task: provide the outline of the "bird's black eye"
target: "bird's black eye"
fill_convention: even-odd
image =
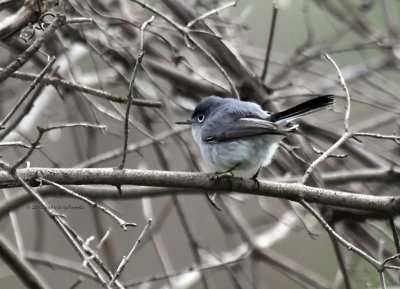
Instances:
[[[198,122],[200,123],[204,121],[205,117],[203,114],[199,114],[197,117]]]

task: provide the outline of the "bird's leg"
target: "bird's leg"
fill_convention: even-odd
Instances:
[[[227,178],[227,180],[229,184],[229,189],[227,190],[230,190],[232,186],[231,180],[227,177],[233,177],[233,175],[232,171],[238,167],[242,163],[238,163],[233,166],[233,167],[226,171],[222,172],[216,172],[211,178],[211,180],[218,181],[222,179],[223,178]]]
[[[259,189],[260,185],[260,184],[257,178],[261,169],[261,166],[257,171],[251,178],[251,180],[255,181],[257,185],[257,190]]]
[[[215,172],[215,175],[211,178],[215,179],[219,179],[225,177],[232,177],[233,175],[232,171],[236,169],[237,167],[241,165],[241,163],[238,163],[236,164],[231,168],[226,171],[220,172]]]

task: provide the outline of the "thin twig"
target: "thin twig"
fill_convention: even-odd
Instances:
[[[133,97],[134,84],[137,73],[142,60],[144,56],[144,31],[147,25],[151,24],[154,18],[154,16],[151,17],[140,26],[140,35],[139,54],[137,58],[131,78],[129,85],[128,99],[129,99],[126,109],[124,127],[124,138],[123,151],[122,160],[119,169],[123,169],[125,165],[127,152],[129,132],[129,119],[130,113],[131,101]]]
[[[400,254],[400,245],[397,230],[396,225],[394,221],[394,217],[390,216],[389,219],[390,225],[392,232],[394,242],[396,249],[397,254]]]
[[[108,285],[108,286],[112,286],[117,278],[118,278],[122,271],[125,267],[131,257],[140,243],[144,235],[147,231],[151,225],[152,221],[152,219],[149,219],[147,222],[146,226],[145,226],[140,235],[134,244],[127,256],[123,256],[123,257],[116,271],[113,275]]]
[[[111,280],[112,275],[110,270],[106,266],[103,261],[96,252],[95,252],[88,246],[86,244],[85,240],[83,240],[75,230],[69,226],[67,226],[68,233],[75,241],[80,248],[82,248],[82,258],[89,269],[98,277],[99,281],[105,288],[110,289],[107,284],[108,284],[104,279],[102,275],[101,276],[101,281],[97,275],[101,274],[97,270],[97,267],[93,266],[92,262],[96,264],[106,275]],[[116,280],[115,285],[120,289],[124,288],[120,282]],[[95,273],[92,268],[96,269]]]
[[[81,246],[77,242],[76,238],[71,235],[72,230],[68,224],[64,221],[63,216],[58,213],[47,204],[40,195],[39,193],[26,183],[12,167],[8,164],[4,162],[0,161],[0,167],[7,172],[7,174],[20,184],[23,189],[28,193],[32,195],[40,204],[43,208],[46,213],[56,224],[67,239],[72,245],[75,250],[81,257],[85,258],[85,254]],[[106,286],[107,284],[103,277],[102,277],[95,266],[89,261],[88,267],[98,279],[100,283]]]
[[[382,271],[377,273],[379,274],[379,277],[381,287],[381,289],[386,289],[385,279],[384,276],[384,272]]]
[[[354,252],[365,260],[369,263],[375,268],[378,269],[381,267],[381,263],[377,260],[362,250],[346,240],[335,231],[319,214],[310,204],[303,199],[298,202],[306,209],[315,217],[324,229],[344,246],[349,250],[353,251]]]
[[[327,150],[311,164],[305,173],[300,181],[300,183],[305,184],[305,183],[314,169],[315,169],[318,164],[326,159],[330,156],[332,152],[338,148],[345,142],[349,139],[353,137],[359,136],[364,137],[370,137],[380,139],[392,140],[396,142],[396,143],[400,145],[400,136],[394,135],[384,135],[376,133],[362,132],[353,132],[347,131],[341,136],[339,140],[338,140]]]
[[[20,55],[6,67],[0,72],[0,83],[6,79],[15,71],[24,65],[51,37],[56,30],[65,24],[66,19],[65,15],[61,14],[56,14],[52,22],[42,34]]]
[[[206,270],[215,269],[232,265],[246,259],[249,255],[247,251],[246,253],[233,259],[214,264],[203,264],[196,266],[191,266],[187,268],[167,274],[161,273],[163,274],[155,274],[141,280],[132,281],[128,281],[125,285],[127,288],[136,286],[144,283],[148,283],[169,278],[174,277],[193,272],[205,271]]]
[[[134,227],[136,226],[136,223],[129,223],[125,221],[117,216],[115,214],[105,207],[69,189],[61,185],[51,181],[44,178],[39,178],[38,181],[47,184],[51,185],[76,198],[83,201],[96,208],[98,208],[102,211],[110,216],[117,221],[120,226],[126,231],[127,231],[127,227],[131,226]]]
[[[382,267],[381,269],[383,270],[385,267],[387,262],[388,263],[390,261],[400,257],[400,253],[394,255],[390,257],[389,257],[382,261],[381,265]]]
[[[232,7],[236,7],[238,0],[236,0],[231,2],[230,2],[219,7],[211,10],[197,17],[191,21],[186,25],[186,28],[189,29],[196,23],[199,21],[203,20],[210,16],[214,14],[217,14],[223,10]]]
[[[302,178],[299,182],[303,184],[305,184],[313,170],[314,170],[319,163],[323,161],[331,155],[333,151],[340,147],[340,146],[352,136],[352,133],[348,132],[345,132],[339,140],[335,142],[332,146],[316,159],[308,168]]]
[[[30,94],[36,87],[37,85],[42,79],[48,71],[49,71],[56,60],[56,57],[53,56],[44,68],[37,76],[34,80],[30,85],[26,92],[23,95],[17,102],[15,105],[4,118],[1,122],[0,124],[0,128],[3,128],[7,122],[14,114],[23,103]]]
[[[191,38],[189,34],[185,35],[187,36],[189,42],[195,44],[210,60],[214,63],[224,76],[229,83],[231,90],[232,94],[235,98],[240,99],[240,96],[233,81],[224,68],[211,53],[206,50],[198,41],[192,38]]]
[[[400,136],[394,135],[385,135],[376,133],[364,132],[353,132],[352,135],[352,137],[356,137],[358,136],[375,138],[379,139],[392,140],[398,144],[400,144]]]
[[[93,19],[91,18],[81,17],[77,17],[75,18],[71,18],[66,20],[66,24],[76,24],[89,23],[93,23]]]
[[[0,142],[0,147],[3,146],[12,146],[26,148],[30,148],[32,147],[26,144],[22,141],[16,141],[14,142]]]
[[[46,132],[53,130],[59,129],[70,128],[82,127],[83,128],[94,128],[101,129],[103,130],[107,128],[107,126],[87,123],[81,122],[83,123],[69,123],[52,125],[48,127],[44,128],[40,128],[41,131]]]
[[[264,65],[261,76],[261,81],[265,82],[268,69],[271,50],[273,42],[275,29],[277,16],[278,14],[278,5],[276,0],[274,0],[273,3],[272,17],[271,22],[269,36],[264,63]]]
[[[346,154],[332,154],[327,157],[329,158],[345,158],[349,156]],[[312,149],[316,154],[321,155],[325,152],[321,150],[313,146],[312,145]]]
[[[346,108],[345,118],[344,123],[345,132],[348,132],[349,130],[349,121],[351,110],[351,100],[349,91],[344,78],[342,74],[340,69],[333,59],[326,53],[324,53],[324,55],[334,66],[337,71],[340,84],[345,92],[347,101]]]
[[[78,287],[84,280],[83,277],[79,277],[69,288],[70,289],[74,289]]]
[[[200,45],[200,43],[191,37],[190,34],[192,31],[174,21],[169,17],[155,8],[139,0],[130,0],[140,5],[144,8],[150,11],[163,19],[172,26],[183,35],[187,45],[193,44],[201,50],[217,67],[228,81],[230,85],[232,91],[230,92],[236,97],[234,98],[240,99],[240,96],[236,88],[234,83],[225,70],[219,63],[213,55]]]
[[[18,252],[20,256],[24,256],[25,249],[24,244],[23,238],[20,225],[17,216],[16,211],[10,211],[9,215],[14,234]],[[8,200],[11,198],[10,193],[10,191],[5,189],[3,191],[5,199]]]
[[[148,138],[141,141],[129,144],[127,148],[127,153],[131,153],[147,147],[157,142],[161,142],[165,139],[175,135],[189,130],[189,128],[185,128],[181,127],[181,128],[174,129],[159,134],[155,136],[151,139]],[[75,167],[78,168],[90,167],[116,158],[120,156],[124,153],[123,149],[114,149],[107,152],[98,155],[88,159],[76,165]]]
[[[127,103],[129,98],[116,95],[112,94],[108,92],[94,88],[82,85],[77,84],[66,80],[55,77],[49,76],[51,77],[43,77],[40,82],[41,84],[52,85],[57,88],[58,87],[64,87],[73,90],[86,93],[95,96],[114,102],[121,103]],[[132,99],[132,105],[150,107],[161,107],[162,103],[158,101],[140,99],[134,98],[136,99]],[[34,74],[16,71],[11,74],[10,77],[26,81],[32,81],[36,79],[39,75]],[[0,68],[0,72],[4,70],[4,68]]]
[[[111,231],[111,229],[108,229],[102,238],[96,246],[95,249],[98,250],[99,250],[110,235]]]
[[[67,128],[81,127],[88,128],[95,128],[104,129],[107,127],[103,125],[97,125],[86,123],[72,123],[70,124],[63,124],[51,126],[44,128],[38,127],[38,135],[35,140],[35,141],[32,142],[30,149],[26,152],[24,156],[17,160],[12,167],[12,170],[14,170],[24,163],[31,155],[35,149],[37,149],[40,143],[43,134],[52,130]]]
[[[340,249],[338,244],[338,240],[332,235],[330,235],[330,237],[333,247],[336,257],[339,267],[340,272],[341,272],[344,283],[344,288],[347,289],[352,289],[351,284],[347,268],[346,269],[346,264],[343,258],[343,255]],[[332,224],[332,229],[334,229],[334,227]]]
[[[87,268],[83,268],[79,262],[73,261],[69,259],[56,256],[52,255],[48,253],[40,253],[32,251],[27,251],[23,258],[27,259],[31,263],[44,266],[47,266],[53,269],[59,269],[76,274],[80,275],[95,281],[95,282],[99,282],[97,278]]]

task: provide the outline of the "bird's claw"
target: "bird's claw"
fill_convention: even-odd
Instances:
[[[233,173],[229,171],[227,172],[217,172],[212,176],[211,177],[212,180],[216,181],[222,179],[222,178],[233,177]]]
[[[257,189],[258,191],[260,187],[260,183],[257,178],[261,168],[257,170],[257,171],[250,179],[254,181],[254,183],[255,181],[257,185]]]
[[[253,177],[249,178],[255,182],[257,186],[257,190],[259,190],[260,186],[260,182],[258,181],[257,176],[251,176]]]

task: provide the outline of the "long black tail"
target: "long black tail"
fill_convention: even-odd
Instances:
[[[289,121],[311,113],[315,112],[319,110],[324,109],[332,105],[334,101],[334,95],[324,95],[304,102],[286,110],[272,114],[269,119],[273,122],[285,121]]]

